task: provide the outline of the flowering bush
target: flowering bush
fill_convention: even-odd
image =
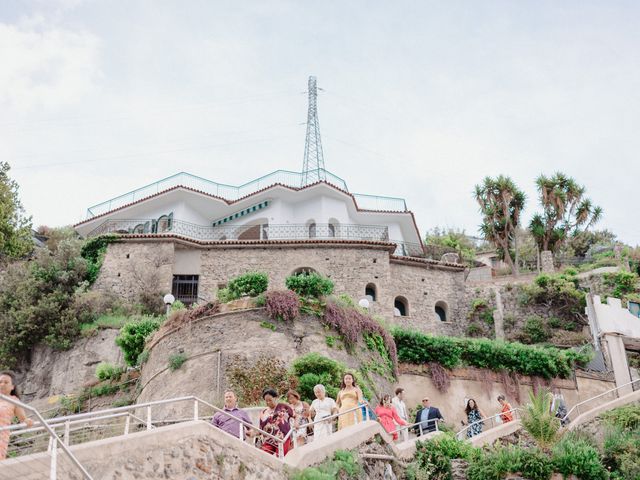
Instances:
[[[315,272],[309,273],[303,273],[292,275],[286,278],[285,283],[286,287],[301,296],[306,297],[318,297],[330,295],[333,291],[334,285],[331,280]]]
[[[227,377],[229,382],[229,386],[235,391],[241,404],[245,406],[250,405],[259,405],[262,401],[262,392],[266,387],[273,388],[282,396],[290,389],[295,389],[297,386],[297,378],[289,372],[284,361],[264,355],[251,364],[246,360],[240,360],[236,359],[233,363],[227,370]]]
[[[266,311],[270,318],[274,320],[291,321],[298,317],[300,310],[300,301],[297,295],[293,292],[289,290],[283,291],[270,291],[265,295],[266,303]]]
[[[390,333],[381,325],[375,320],[357,309],[353,308],[344,307],[330,301],[326,306],[323,322],[328,326],[336,330],[342,337],[347,348],[353,348],[357,343],[360,336],[367,334],[373,336],[377,335],[381,337],[394,373],[397,374],[397,353],[395,341]]]

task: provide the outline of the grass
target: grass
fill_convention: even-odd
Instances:
[[[131,317],[120,315],[102,315],[90,323],[85,323],[80,326],[81,334],[86,335],[90,335],[101,329],[119,329],[123,327],[125,323],[131,320]]]

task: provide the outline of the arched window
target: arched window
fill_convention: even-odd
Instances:
[[[334,238],[338,236],[339,236],[339,228],[340,224],[338,220],[334,218],[330,218],[328,221],[328,235],[330,238]]]
[[[394,301],[394,316],[408,316],[409,312],[408,305],[408,301],[403,296],[397,296]]]
[[[366,285],[365,290],[365,297],[371,302],[375,302],[377,297],[377,291],[376,286],[372,283],[370,283]]]
[[[161,216],[157,221],[156,228],[156,232],[159,233],[170,231],[172,227],[172,219],[173,215],[172,213],[170,214]]]
[[[308,230],[309,238],[316,238],[316,224],[315,222],[311,222],[308,226]]]
[[[440,321],[445,322],[447,321],[447,315],[448,309],[447,304],[443,301],[438,301],[435,305],[435,312],[438,316],[440,320]]]
[[[292,275],[307,275],[312,273],[316,273],[318,272],[314,269],[310,267],[299,267],[292,272]]]
[[[143,224],[139,224],[135,226],[132,233],[137,234],[145,233],[145,225]]]

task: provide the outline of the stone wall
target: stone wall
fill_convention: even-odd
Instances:
[[[371,307],[372,312],[380,315],[390,322],[395,322],[430,332],[453,333],[460,331],[457,317],[459,310],[458,299],[464,290],[464,271],[460,268],[414,262],[408,263],[392,259],[386,246],[348,246],[313,244],[308,246],[237,246],[204,248],[176,243],[172,240],[160,241],[128,241],[109,245],[95,289],[109,290],[134,301],[142,285],[151,283],[146,277],[155,275],[157,287],[163,293],[171,290],[172,275],[178,272],[184,274],[184,262],[174,262],[175,258],[188,252],[191,265],[197,263],[195,252],[199,252],[199,266],[192,274],[199,274],[199,297],[209,300],[214,299],[218,289],[235,276],[251,271],[268,272],[270,289],[284,289],[286,277],[303,268],[312,269],[334,280],[336,294],[345,293],[358,300],[364,297],[366,285],[374,285],[376,292],[376,300]],[[408,301],[408,317],[394,318],[394,301],[400,295]],[[435,304],[439,301],[446,306],[449,322],[441,322],[435,314]]]
[[[174,256],[174,242],[138,242],[134,243],[126,242],[109,243],[99,275],[94,285],[94,289],[113,292],[123,298],[136,302],[141,292],[159,292],[166,293],[171,291]]]
[[[64,351],[55,350],[44,344],[37,345],[32,351],[29,365],[22,368],[22,377],[20,383],[24,398],[32,404],[38,406],[39,402],[34,403],[35,400],[78,392],[87,383],[95,380],[95,369],[97,364],[101,362],[108,362],[118,365],[124,365],[121,351],[115,344],[115,339],[118,333],[118,329],[100,329],[91,337],[78,339],[70,350]],[[47,401],[42,406],[46,409]]]
[[[450,375],[451,384],[446,392],[440,392],[435,386],[429,374],[418,366],[402,365],[398,385],[405,389],[405,401],[408,408],[415,408],[424,396],[429,396],[432,405],[440,409],[447,423],[453,426],[456,431],[462,429],[461,420],[467,421],[464,409],[468,398],[474,398],[487,417],[495,414],[501,409],[496,399],[499,394],[507,395],[507,400],[514,408],[528,402],[528,396],[533,387],[533,379],[526,377],[520,377],[518,386],[511,383],[505,385],[500,375],[491,371],[471,368],[453,370]],[[561,390],[569,409],[577,403],[616,387],[615,382],[609,376],[588,374],[579,371],[574,379],[555,379],[551,385]],[[615,398],[615,394],[611,394],[610,398]]]
[[[329,347],[326,342],[326,335],[335,333],[326,331],[316,317],[302,317],[293,322],[276,322],[276,331],[261,326],[261,322],[268,320],[262,308],[221,314],[201,319],[170,332],[158,332],[146,347],[150,353],[148,361],[143,365],[140,383],[140,393],[136,403],[193,395],[197,396],[203,400],[220,404],[227,384],[227,374],[230,368],[244,360],[252,363],[263,355],[284,361],[288,367],[295,358],[311,352],[315,352],[343,363],[349,368],[358,369],[371,352],[357,346],[354,355],[348,354],[342,346]],[[186,415],[192,411],[192,404],[181,405],[154,410],[154,419],[162,419],[172,416]],[[375,392],[390,391],[391,385],[389,380],[370,371],[371,380],[375,383]],[[168,368],[169,356],[182,352],[188,359],[179,370],[172,371]]]

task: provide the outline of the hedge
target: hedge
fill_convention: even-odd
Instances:
[[[418,332],[396,328],[392,333],[397,347],[399,362],[418,364],[436,362],[447,368],[453,368],[465,365],[497,371],[505,370],[528,376],[540,376],[548,379],[557,377],[564,378],[569,377],[576,366],[582,366],[590,360],[590,355],[570,350],[563,350],[551,347],[532,346],[496,340],[432,336]]]

